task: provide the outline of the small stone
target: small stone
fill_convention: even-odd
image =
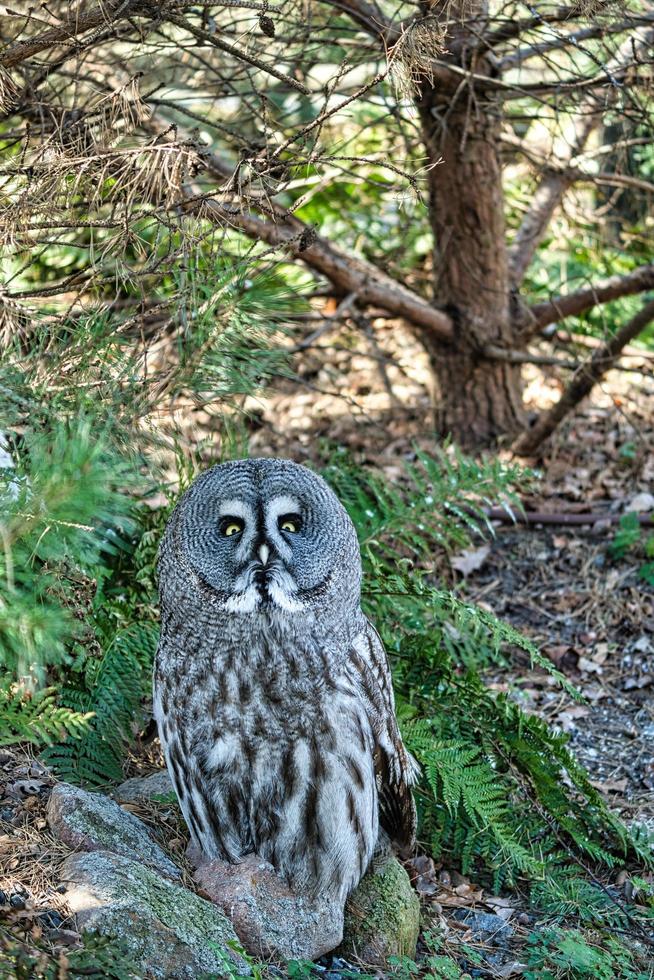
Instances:
[[[194,980],[205,975],[234,977],[249,975],[249,969],[243,960],[229,948],[231,944],[238,945],[238,939],[229,920],[211,903],[161,876],[142,863],[104,851],[69,856],[62,866],[62,878],[67,884],[67,901],[75,916],[77,929],[89,931],[116,938],[126,947],[136,965],[149,976],[163,980]]]
[[[16,893],[10,896],[9,903],[10,907],[15,910],[21,910],[25,909],[26,903],[26,896],[20,893]]]
[[[180,879],[180,871],[151,837],[145,825],[133,815],[121,809],[116,802],[99,793],[92,793],[65,783],[59,783],[54,787],[48,803],[46,816],[51,829],[62,842],[75,849],[89,852],[101,850],[108,851],[141,862],[156,869],[170,878]]]
[[[654,495],[648,492],[641,492],[633,497],[626,507],[626,512],[646,513],[654,510]]]
[[[167,770],[161,770],[145,777],[136,777],[126,780],[115,789],[112,794],[117,801],[132,803],[146,801],[161,797],[167,802],[176,802],[177,800],[173,785]]]
[[[455,919],[465,924],[471,931],[473,937],[495,945],[498,945],[512,937],[515,929],[506,921],[496,914],[476,911],[472,909],[460,908],[452,914]]]
[[[35,917],[38,923],[45,928],[50,929],[56,929],[61,925],[64,920],[60,913],[55,910],[48,910]]]
[[[348,899],[345,910],[344,939],[337,953],[347,959],[354,959],[370,966],[386,967],[390,957],[415,956],[417,940],[420,926],[420,905],[418,897],[412,888],[408,874],[396,858],[390,857],[381,865],[371,868]]]
[[[339,903],[323,899],[313,900],[295,894],[272,866],[254,855],[250,855],[238,864],[230,864],[217,859],[200,865],[195,875],[195,880],[213,902],[220,906],[231,921],[245,949],[253,956],[283,962],[289,959],[312,960],[333,949],[340,943],[343,933],[343,912]]]

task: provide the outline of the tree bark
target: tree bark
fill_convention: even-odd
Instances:
[[[489,359],[482,352],[487,345],[512,347],[514,343],[511,319],[508,259],[506,242],[500,150],[501,142],[501,108],[494,95],[474,96],[467,87],[424,84],[418,104],[424,141],[433,167],[429,172],[429,212],[433,236],[434,288],[435,305],[450,315],[454,328],[453,343],[445,347],[436,335],[424,330],[422,335],[438,386],[438,428],[464,446],[485,445],[521,432],[525,423],[521,391],[521,365]],[[489,71],[482,57],[472,66],[476,74]]]

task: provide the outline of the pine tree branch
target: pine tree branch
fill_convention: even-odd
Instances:
[[[321,0],[330,7],[348,14],[355,23],[374,38],[382,39],[386,47],[394,44],[399,37],[402,30],[383,14],[379,7],[364,0]]]
[[[577,316],[591,309],[595,306],[649,289],[654,288],[654,264],[647,264],[640,267],[633,272],[622,276],[615,276],[587,288],[563,296],[559,296],[549,301],[532,305],[522,313],[522,323],[523,329],[519,339],[521,345],[550,324],[558,322],[568,316]]]
[[[625,324],[604,344],[595,351],[589,361],[582,365],[568,385],[557,403],[550,409],[542,413],[533,426],[519,437],[512,448],[516,454],[525,455],[533,454],[564,418],[568,414],[589,394],[593,387],[615,364],[625,346],[642,332],[654,319],[654,299],[643,306],[635,316]]]
[[[228,224],[255,240],[263,241],[272,246],[285,248],[311,268],[327,278],[344,295],[354,293],[359,305],[373,304],[407,320],[415,327],[425,330],[444,344],[451,343],[454,337],[453,327],[450,317],[433,306],[402,284],[383,273],[370,263],[352,256],[318,234],[309,226],[279,209],[274,208],[268,220],[210,199],[200,201],[192,200],[187,207],[223,225]]]
[[[534,57],[538,57],[551,51],[559,51],[571,46],[578,47],[579,43],[588,40],[633,29],[639,25],[651,23],[654,19],[654,13],[644,13],[619,21],[611,23],[600,23],[572,32],[559,34],[555,37],[523,47],[500,59],[497,67],[502,73],[519,67],[525,62]]]
[[[8,69],[13,68],[42,51],[64,44],[69,44],[72,55],[76,49],[76,38],[85,32],[107,24],[110,20],[116,20],[134,13],[138,7],[143,6],[143,0],[106,0],[89,9],[86,3],[82,1],[65,21],[32,39],[18,42],[0,54],[0,66]]]
[[[445,344],[451,343],[455,336],[450,316],[436,308],[406,286],[379,270],[371,263],[353,256],[318,234],[314,229],[277,205],[266,205],[266,217],[257,216],[245,210],[247,203],[237,206],[222,203],[205,194],[192,194],[188,192],[186,208],[222,225],[229,225],[255,240],[263,241],[272,246],[286,248],[308,266],[327,278],[343,296],[355,294],[358,305],[374,305],[406,319],[415,327],[429,331],[430,335]],[[203,159],[209,176],[222,183],[233,181],[234,168],[214,154],[204,152]],[[146,125],[159,134],[168,128],[168,124],[154,115]],[[249,206],[257,206],[257,202],[250,201]]]
[[[214,47],[232,56],[238,61],[248,64],[274,77],[306,95],[311,95],[310,89],[296,79],[280,71],[270,64],[240,48],[234,46],[206,30],[196,27],[186,19],[171,12],[166,12],[166,20],[190,34],[205,45]]]

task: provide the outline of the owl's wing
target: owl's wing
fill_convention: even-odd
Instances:
[[[381,639],[372,625],[367,623],[366,630],[353,644],[350,659],[355,671],[366,707],[374,738],[374,761],[380,808],[380,823],[391,839],[403,848],[411,848],[414,842],[416,827],[416,811],[411,789],[419,774],[419,766],[404,746],[397,722],[390,669]]]

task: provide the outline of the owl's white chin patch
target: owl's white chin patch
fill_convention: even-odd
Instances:
[[[277,606],[286,611],[291,612],[298,612],[303,609],[303,605],[294,596],[283,589],[275,582],[271,582],[268,587],[268,593],[271,599]]]
[[[260,604],[260,597],[255,585],[251,585],[243,592],[238,593],[230,597],[225,604],[225,607],[228,611],[236,613],[249,613],[254,611]]]

